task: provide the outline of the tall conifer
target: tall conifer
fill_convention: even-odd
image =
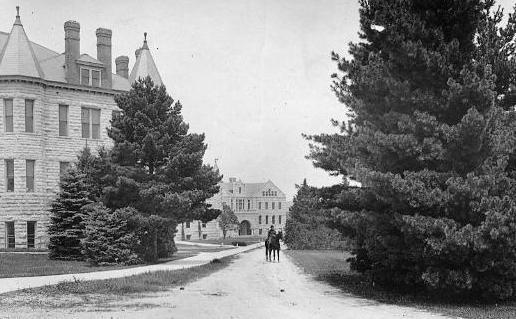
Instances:
[[[369,273],[374,282],[393,285],[401,284],[423,286],[430,289],[472,293],[502,299],[516,295],[516,213],[516,185],[515,164],[516,144],[514,112],[506,112],[514,106],[514,40],[515,31],[514,16],[510,17],[506,27],[500,28],[500,11],[493,10],[495,1],[469,0],[406,1],[364,0],[360,2],[361,43],[350,45],[351,60],[332,54],[341,73],[334,75],[334,89],[338,97],[350,110],[350,120],[340,124],[341,134],[311,136],[312,148],[310,156],[316,165],[336,175],[351,176],[363,184],[352,203],[360,203],[360,208],[350,206],[335,217],[345,229],[349,227],[356,241],[354,268]]]

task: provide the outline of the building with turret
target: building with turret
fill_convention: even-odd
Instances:
[[[223,205],[228,205],[233,211],[237,217],[239,222],[238,228],[228,234],[230,237],[241,236],[253,236],[266,237],[269,227],[274,226],[276,230],[283,230],[286,221],[289,205],[286,200],[285,194],[270,180],[260,183],[247,183],[232,177],[226,182],[222,181],[219,185],[220,189],[218,193],[207,201],[213,208],[222,210]],[[215,239],[223,237],[222,231],[219,226],[217,220],[206,223],[195,221],[189,222],[178,225],[178,230],[176,234],[176,240],[192,240]]]
[[[158,86],[162,81],[147,44],[146,36],[142,47],[136,50],[136,60],[129,74],[129,57],[122,56],[115,58],[115,73],[112,64],[112,30],[101,28],[96,29],[97,47],[96,58],[80,50],[80,23],[73,21],[64,22],[65,53],[59,53],[31,41],[25,31],[17,7],[17,14],[10,33],[0,32],[0,171],[3,176],[0,180],[0,248],[46,248],[48,240],[47,231],[49,220],[49,205],[59,189],[60,178],[72,162],[76,160],[79,151],[87,145],[93,149],[111,144],[106,131],[114,112],[119,111],[114,101],[114,96],[129,90],[132,82],[149,75]]]

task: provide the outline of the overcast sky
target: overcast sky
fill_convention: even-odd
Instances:
[[[286,193],[288,200],[295,194],[295,186],[306,177],[309,183],[317,186],[334,184],[338,179],[329,177],[326,172],[313,167],[310,161],[304,158],[308,151],[308,142],[302,138],[301,133],[335,132],[329,119],[344,119],[346,110],[336,99],[330,88],[330,76],[337,68],[329,58],[332,50],[342,53],[347,52],[347,43],[358,40],[358,0],[241,0],[95,1],[57,0],[50,1],[32,0],[3,1],[0,13],[0,31],[9,32],[15,17],[15,6],[20,5],[22,22],[29,39],[59,52],[64,52],[63,22],[76,19],[81,25],[81,52],[96,56],[95,28],[105,27],[113,30],[113,59],[120,55],[130,56],[130,69],[134,63],[134,51],[142,44],[143,32],[148,32],[148,44],[170,96],[182,102],[185,121],[189,123],[192,132],[205,133],[208,148],[204,161],[213,165],[215,157],[226,180],[233,176],[248,182],[272,181]],[[512,1],[505,0],[498,2],[512,8]]]

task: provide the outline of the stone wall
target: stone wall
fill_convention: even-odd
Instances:
[[[49,219],[48,206],[59,189],[60,162],[74,162],[78,154],[86,145],[95,150],[104,145],[111,146],[111,141],[107,136],[106,129],[109,125],[113,110],[118,110],[111,94],[90,89],[86,90],[47,86],[41,83],[2,81],[0,85],[0,171],[1,175],[0,182],[0,248],[6,247],[6,222],[15,221],[16,248],[27,248],[27,221],[36,221],[35,248],[46,248],[48,240],[47,230]],[[100,140],[81,138],[81,107],[97,108],[101,110]],[[34,133],[25,133],[25,99],[34,100]],[[4,99],[13,99],[14,132],[5,132],[5,118]],[[59,104],[68,105],[68,136],[59,136]],[[34,192],[27,192],[26,187],[26,160],[35,160]],[[5,159],[14,159],[14,192],[7,192]]]

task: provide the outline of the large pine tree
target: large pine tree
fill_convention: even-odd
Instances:
[[[471,293],[503,299],[516,295],[516,173],[516,142],[514,113],[508,111],[514,104],[513,84],[516,69],[513,61],[514,51],[515,20],[511,15],[506,27],[500,28],[501,12],[494,9],[494,1],[470,0],[392,0],[361,0],[360,5],[361,43],[350,45],[351,60],[334,54],[340,73],[334,75],[334,89],[338,97],[350,110],[350,120],[339,124],[341,134],[311,136],[312,150],[310,156],[316,165],[336,175],[350,176],[362,183],[362,190],[345,195],[353,204],[336,215],[336,219],[356,240],[354,267],[369,274],[375,282],[393,285],[418,285],[432,289]]]
[[[108,134],[115,142],[110,157],[118,179],[111,185],[104,188],[105,203],[109,208],[134,207],[143,214],[156,215],[174,220],[178,223],[195,219],[206,221],[216,218],[220,211],[211,209],[205,201],[218,192],[218,183],[222,177],[211,166],[203,164],[203,158],[206,148],[203,134],[188,133],[189,127],[181,115],[181,104],[172,99],[163,85],[156,86],[149,76],[147,78],[136,81],[129,92],[117,96],[115,100],[122,113],[113,118]]]

